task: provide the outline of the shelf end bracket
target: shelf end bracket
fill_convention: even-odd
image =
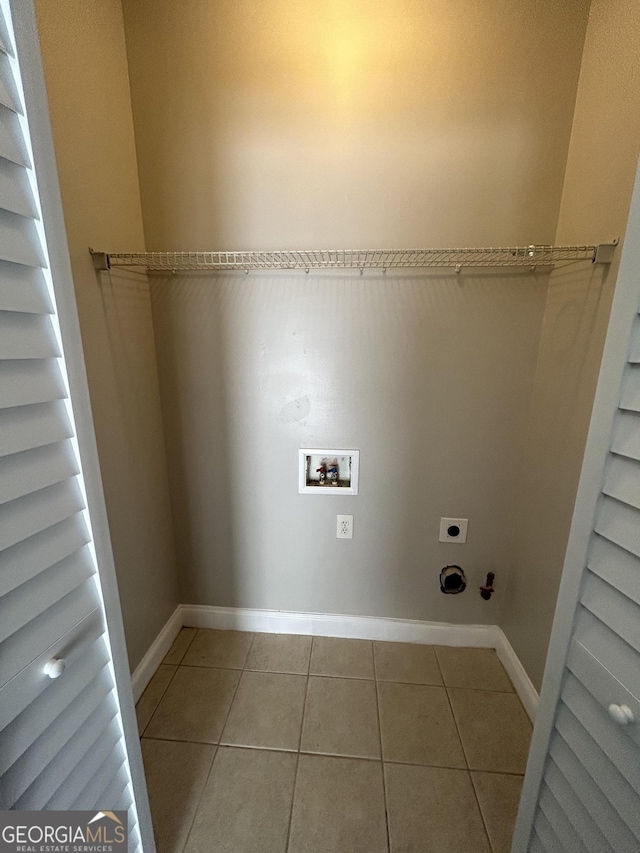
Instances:
[[[89,251],[92,257],[93,264],[96,271],[105,271],[111,269],[110,258],[108,253],[97,251],[90,247]]]

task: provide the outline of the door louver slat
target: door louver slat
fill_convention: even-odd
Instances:
[[[82,515],[77,514],[52,526],[22,542],[0,553],[0,596],[5,595],[38,575],[81,548],[89,542],[90,538]]]
[[[585,585],[580,600],[582,605],[637,651],[640,652],[640,612],[637,605],[611,585],[599,578],[591,572],[587,572]]]
[[[0,102],[0,156],[11,161],[27,168],[31,168],[31,163],[21,132],[18,116]]]
[[[625,413],[620,413],[616,423],[612,444],[612,452],[623,455],[636,460],[640,460],[640,419],[637,414]]]
[[[52,360],[24,360],[14,360],[0,361],[0,409],[4,409],[65,399],[67,395],[63,380],[57,364]]]
[[[110,748],[119,735],[116,719],[116,704],[103,703],[61,747],[55,756],[44,768],[39,771],[30,785],[13,804],[13,808],[30,810],[34,808],[36,803],[43,803],[42,808],[52,809],[51,800],[60,789],[69,783],[68,777],[72,776],[75,782],[77,769],[87,757],[96,762],[100,761],[101,753]]]
[[[585,679],[586,685],[572,674],[568,677],[562,693],[562,700],[585,729],[589,731],[594,740],[637,793],[640,788],[640,775],[629,738],[637,740],[637,734],[629,734],[619,728],[614,728],[609,725],[609,717],[607,709],[606,691],[594,680]],[[625,701],[621,695],[619,702]]]
[[[74,481],[66,481],[45,488],[29,495],[9,502],[0,506],[0,551],[9,548],[75,514],[83,510],[84,504],[79,487]]]
[[[93,715],[100,709],[111,692],[111,685],[107,683],[105,692],[104,685],[98,683],[95,690],[83,692],[66,714],[60,715],[44,733],[30,745],[5,774],[3,781],[3,795],[12,803],[16,802],[35,781],[55,758],[62,747],[85,723]]]
[[[63,689],[68,680],[72,680],[72,674],[84,655],[93,655],[104,630],[104,626],[101,612],[97,609],[84,620],[73,627],[40,655],[26,668],[0,690],[0,730],[14,723],[19,727],[21,715],[30,705],[41,697],[45,700],[51,690],[54,695],[58,689]],[[60,655],[65,658],[66,668],[62,676],[53,683],[48,679],[43,678],[42,668],[47,661]]]
[[[637,808],[637,795],[585,729],[575,718],[566,706],[562,704],[556,724],[557,730],[601,789],[618,814],[636,836],[640,833],[640,815]]]
[[[14,454],[8,457],[0,458],[0,504],[19,498],[76,476],[80,472],[73,446],[69,441],[60,443],[47,445],[43,447]]]
[[[46,264],[44,254],[38,240],[38,233],[33,220],[0,208],[0,260],[6,261],[31,267],[44,268]]]
[[[541,793],[539,805],[548,822],[559,842],[559,846],[555,849],[561,850],[565,853],[585,853],[585,849],[578,839],[567,816],[559,804],[548,786],[545,785]]]
[[[4,261],[0,261],[0,311],[30,314],[53,314],[54,310],[42,270],[22,266]]]
[[[615,853],[606,840],[592,817],[571,788],[555,761],[549,759],[545,776],[545,781],[556,801],[572,826],[571,837],[577,836],[586,850],[590,853]]]
[[[640,559],[596,535],[593,540],[587,566],[589,570],[611,585],[618,588],[625,595],[640,606]]]
[[[0,359],[9,360],[38,359],[58,358],[60,353],[49,315],[34,313],[21,313],[9,311],[0,311]]]
[[[603,497],[595,529],[597,533],[634,554],[640,557],[640,514],[633,508],[607,497]]]
[[[557,853],[561,849],[561,844],[557,836],[543,811],[539,809],[536,820],[535,829],[541,846],[545,853]]]
[[[93,565],[89,552],[86,548],[50,567],[42,577],[38,576],[32,581],[24,584],[0,600],[0,644],[9,637],[33,622],[34,614],[44,612],[92,577],[94,572]],[[38,604],[34,609],[34,601],[37,597]],[[92,594],[91,601],[95,600]]]
[[[637,842],[633,835],[607,800],[591,777],[586,773],[574,754],[561,737],[554,740],[550,750],[551,756],[560,769],[575,793],[592,815],[598,826],[616,853],[634,853],[637,849]]]
[[[49,608],[35,616],[24,627],[4,641],[0,646],[0,685],[3,686],[31,662],[41,650],[48,647],[71,626],[80,622],[100,605],[94,580],[90,578]]]
[[[547,853],[547,848],[544,847],[539,837],[535,831],[531,841],[530,848],[531,853]]]
[[[22,406],[0,410],[0,458],[12,454],[58,442],[73,436],[73,430],[63,401]]]
[[[106,696],[112,688],[110,674],[105,668],[108,662],[106,648],[100,639],[72,670],[65,671],[65,679],[63,683],[58,681],[29,705],[18,720],[7,726],[0,734],[0,774],[4,774],[29,748],[46,730],[50,734],[55,720],[62,714],[75,709],[75,703],[83,704],[94,695]]]
[[[103,801],[116,802],[129,785],[129,775],[122,753],[121,747],[118,743],[117,751],[113,753],[108,766],[104,766],[71,807],[73,809],[79,809],[86,808],[84,804]],[[112,779],[105,786],[105,779]],[[119,755],[119,765],[117,760],[115,755]]]
[[[606,480],[603,489],[604,494],[608,495],[636,509],[640,509],[640,462],[619,456],[612,456],[608,469]]]
[[[636,652],[613,631],[584,608],[580,607],[576,624],[574,642],[584,647],[597,667],[600,663],[604,674],[609,673],[618,682],[624,686],[627,696],[640,697],[640,668],[638,668]],[[574,646],[572,641],[570,657]]]
[[[2,208],[10,212],[35,219],[39,219],[38,211],[33,196],[26,171],[23,167],[4,158],[0,158],[0,199],[2,199]]]
[[[95,771],[92,777],[84,786],[75,800],[71,799],[74,793],[61,792],[62,796],[57,800],[57,808],[76,808],[75,803],[92,802],[98,802],[102,800],[104,792],[113,784],[114,788],[110,802],[115,800],[125,785],[120,785],[119,773],[124,763],[124,757],[119,740],[102,763]]]
[[[72,783],[68,783],[59,788],[47,804],[47,809],[70,809],[75,799],[79,798],[86,803],[99,802],[103,799],[99,796],[108,786],[109,781],[116,777],[119,769],[124,760],[124,756],[117,726],[112,726],[110,730],[102,735],[101,740],[89,751],[75,769]],[[115,754],[119,757],[119,761],[109,759]],[[95,782],[96,776],[100,777],[96,786]]]

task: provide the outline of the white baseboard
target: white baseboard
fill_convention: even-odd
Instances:
[[[132,685],[135,703],[138,700],[171,646],[183,624],[182,607],[179,605],[163,627],[132,675]]]
[[[461,647],[493,648],[511,679],[518,695],[530,718],[534,719],[538,703],[538,694],[508,640],[500,628],[494,625],[464,625],[388,618],[221,607],[200,605],[180,605],[170,618],[133,674],[134,696],[137,700],[170,647],[181,626],[216,629],[242,630],[256,632],[311,635]]]
[[[345,615],[264,610],[194,605],[182,605],[183,625],[193,627],[242,630],[258,632],[311,635],[454,646],[466,646],[488,648],[496,648],[501,630],[495,625],[461,625],[377,617],[351,616]]]
[[[510,678],[519,697],[530,719],[534,722],[539,702],[539,695],[516,653],[502,630],[498,628],[500,635],[499,641],[495,648],[497,655]]]

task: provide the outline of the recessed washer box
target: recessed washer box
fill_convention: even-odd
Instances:
[[[358,495],[359,450],[331,449],[299,449],[299,493],[304,494],[335,495]]]

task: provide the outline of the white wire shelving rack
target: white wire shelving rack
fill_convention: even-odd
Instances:
[[[597,245],[573,245],[569,246],[535,245],[510,247],[411,249],[406,250],[384,249],[361,250],[357,249],[315,250],[166,252],[109,253],[90,250],[96,270],[132,267],[155,271],[181,271],[234,270],[297,269],[306,271],[324,269],[379,269],[448,267],[460,272],[463,267],[523,267],[552,266],[559,262],[588,261],[596,263],[611,263],[616,242]]]

